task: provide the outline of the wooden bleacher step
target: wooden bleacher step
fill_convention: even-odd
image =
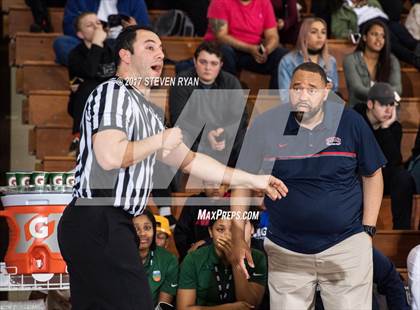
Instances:
[[[36,156],[36,158],[41,159],[47,156],[67,156],[70,144],[73,138],[72,131],[70,127],[46,126],[37,126],[30,131],[28,145],[30,153]]]
[[[20,5],[13,4],[8,7],[7,23],[4,28],[5,29],[4,34],[6,36],[12,37],[18,32],[24,32],[29,31],[29,27],[33,22],[33,18],[29,7],[24,4]],[[49,8],[49,12],[52,26],[55,32],[62,32],[62,26],[64,14],[64,8]],[[158,17],[166,12],[165,10],[149,10],[148,12],[150,21],[153,23]]]
[[[15,36],[10,43],[10,65],[23,65],[25,61],[55,61],[55,56],[53,48],[53,43],[56,38],[61,34],[59,33],[38,33],[22,32],[18,32]]]
[[[69,171],[73,169],[76,165],[76,159],[75,157],[67,156],[45,156],[42,160],[41,164],[43,165],[41,166],[43,171]]]
[[[10,46],[11,64],[17,65],[21,65],[26,61],[54,61],[55,57],[53,47],[53,41],[62,33],[39,33],[17,32]],[[203,37],[161,37],[162,42],[166,57],[172,60],[177,61],[192,58],[195,50],[199,44],[203,41]]]
[[[66,67],[47,61],[26,61],[23,66],[18,67],[16,71],[16,92],[28,95],[32,92],[41,91],[69,92],[69,82],[68,71]],[[175,76],[175,65],[165,65],[162,73],[162,77],[170,77]]]
[[[72,119],[68,113],[67,108],[69,97],[69,91],[30,91],[27,101],[27,109],[23,109],[23,113],[27,115],[23,115],[23,119],[27,120],[27,124],[39,126],[63,126],[67,127],[72,126]]]
[[[23,65],[17,68],[16,73],[16,92],[27,95],[32,91],[46,90],[57,91],[69,91],[69,80],[67,68],[50,61],[25,61]]]
[[[25,0],[2,0],[1,3],[2,12],[6,13],[9,12],[10,8],[10,7],[15,6],[26,6]]]
[[[377,222],[377,229],[382,230],[391,230],[393,226],[392,217],[391,204],[391,200],[390,196],[384,196],[381,206]],[[413,203],[411,223],[411,230],[419,230],[420,218],[420,195],[413,195]],[[419,242],[420,245],[420,239]]]
[[[29,7],[25,5],[13,5],[9,7],[8,22],[8,32],[3,34],[10,36],[11,37],[15,36],[17,32],[25,32],[29,31],[30,25],[34,23],[31,11]],[[64,8],[49,8],[49,12],[52,26],[55,32],[62,32],[62,28],[64,12]]]
[[[420,241],[420,231],[396,230],[379,230],[373,239],[373,245],[385,255],[391,259],[398,268],[406,268],[406,260],[409,253],[411,249],[418,245]]]

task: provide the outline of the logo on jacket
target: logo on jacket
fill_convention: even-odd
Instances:
[[[341,145],[341,138],[337,137],[330,137],[326,139],[326,145],[328,146],[337,145],[335,146]]]
[[[160,282],[161,278],[161,274],[160,270],[154,270],[152,274],[152,277],[155,282]]]

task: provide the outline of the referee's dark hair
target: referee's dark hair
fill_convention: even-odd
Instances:
[[[297,71],[302,70],[300,71],[305,71],[314,73],[318,73],[320,75],[321,79],[326,85],[328,82],[327,76],[323,68],[317,64],[313,62],[304,62],[296,67],[293,71],[292,77],[293,79],[293,77]]]
[[[146,209],[140,216],[147,216],[147,217],[152,224],[153,233],[153,237],[152,242],[150,248],[151,251],[154,251],[156,248],[156,237],[157,225],[156,220],[152,212]]]
[[[142,26],[134,25],[132,26],[126,27],[118,36],[115,43],[115,57],[114,55],[115,65],[118,67],[121,61],[121,59],[119,55],[119,51],[122,49],[128,50],[131,54],[134,54],[134,50],[133,45],[136,39],[137,31],[140,30],[144,30],[152,32],[156,34],[157,35],[156,33],[151,27],[147,26]]]

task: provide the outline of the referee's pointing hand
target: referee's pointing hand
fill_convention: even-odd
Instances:
[[[280,199],[286,196],[288,192],[288,189],[284,183],[279,179],[273,176],[269,175],[260,175],[255,177],[253,180],[253,186],[254,188],[263,190],[264,192],[270,199],[275,200]]]

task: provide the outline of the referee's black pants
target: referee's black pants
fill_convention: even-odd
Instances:
[[[73,310],[137,310],[141,309],[148,310],[153,309],[153,303],[148,281],[139,256],[138,247],[139,241],[132,223],[132,217],[120,208],[104,206],[83,206],[75,205],[74,199],[65,210],[58,226],[58,239],[61,253],[67,264],[70,277],[71,304]]]

